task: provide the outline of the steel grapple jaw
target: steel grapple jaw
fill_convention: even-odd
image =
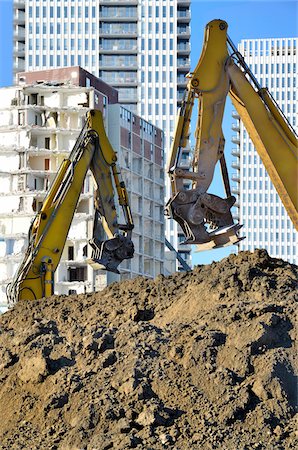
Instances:
[[[201,194],[190,189],[189,191],[180,191],[173,197],[169,201],[166,207],[166,213],[179,223],[186,237],[184,244],[197,244],[197,250],[202,251],[214,248],[218,248],[234,244],[243,239],[239,237],[238,232],[242,225],[234,224],[231,212],[231,208],[234,204],[236,199],[233,196],[223,199],[215,195],[205,193]]]
[[[133,243],[129,237],[121,235],[118,235],[113,238],[109,239],[105,241],[99,241],[98,239],[94,238],[89,241],[92,248],[91,260],[89,258],[88,263],[96,270],[101,269],[105,269],[112,272],[116,273],[120,273],[118,269],[119,264],[125,259],[129,259],[133,257],[134,253],[134,247]]]

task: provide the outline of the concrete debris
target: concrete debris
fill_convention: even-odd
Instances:
[[[258,250],[253,253],[243,252],[207,266],[197,266],[192,272],[175,274],[169,277],[158,276],[154,281],[141,277],[108,286],[104,291],[90,294],[53,297],[34,302],[21,302],[0,317],[0,450],[38,449],[61,450],[148,449],[160,450],[164,449],[285,450],[298,448],[295,419],[297,394],[295,375],[297,352],[295,348],[295,305],[298,295],[298,267],[281,260],[270,258],[266,252]]]

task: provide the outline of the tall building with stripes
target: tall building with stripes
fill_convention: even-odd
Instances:
[[[257,248],[265,248],[271,256],[278,257],[293,263],[298,264],[298,235],[267,173],[261,160],[237,114],[233,113],[234,120],[233,129],[236,133],[232,139],[235,146],[231,153],[236,157],[232,165],[236,171],[231,175],[234,182],[234,193],[238,198],[238,210],[235,214],[243,226],[243,234],[247,238],[240,242],[239,250],[253,250]],[[242,40],[238,47],[261,86],[266,86],[296,132],[298,131],[297,108],[297,86],[298,71],[297,38],[273,38],[269,39],[262,39]]]

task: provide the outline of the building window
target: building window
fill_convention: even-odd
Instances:
[[[70,282],[75,281],[85,281],[87,278],[87,268],[85,267],[78,267],[74,268],[69,268],[68,271],[68,277]]]
[[[74,260],[74,248],[73,246],[69,246],[68,249],[68,260]]]

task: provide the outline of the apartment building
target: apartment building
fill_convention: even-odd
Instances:
[[[133,277],[142,274],[152,277],[164,272],[164,218],[163,214],[164,194],[163,148],[164,136],[162,131],[117,103],[118,99],[117,91],[80,67],[72,67],[45,71],[22,73],[18,75],[19,85],[0,89],[0,236],[0,303],[4,303],[6,285],[10,282],[21,260],[27,245],[27,236],[32,218],[40,207],[48,189],[62,161],[70,152],[83,125],[87,111],[98,108],[103,111],[108,136],[118,155],[118,160],[129,194],[135,225],[132,238],[135,246],[135,256],[133,260],[123,262],[120,266],[120,276],[104,271],[94,271],[85,261],[91,255],[88,241],[92,234],[94,208],[93,201],[93,183],[89,172],[86,178],[61,260],[55,275],[56,293],[62,294],[87,292],[100,289],[115,280]]]
[[[190,0],[92,0],[88,2],[61,0],[46,2],[39,0],[14,1],[14,72],[29,71],[79,65],[117,89],[119,93],[119,103],[163,130],[165,134],[164,146],[166,155],[169,151],[174,130],[177,106],[181,102],[186,84],[185,75],[190,71]],[[167,219],[166,236],[177,249],[182,238],[182,233],[178,232],[176,222]],[[190,246],[182,246],[183,254],[190,264]],[[166,178],[166,201],[170,196],[170,183]],[[189,161],[189,151],[185,150],[185,160]]]
[[[235,170],[232,176],[234,183],[234,192],[238,197],[238,210],[235,214],[244,225],[242,234],[246,236],[245,240],[241,241],[239,246],[240,250],[253,250],[257,248],[265,248],[271,256],[278,257],[293,263],[298,264],[298,235],[249,137],[247,132],[236,113],[233,113],[234,120],[233,129],[236,133],[232,140],[235,145],[232,154],[236,157],[232,165]],[[298,132],[297,107],[297,87],[298,69],[297,38],[273,38],[269,39],[262,39],[242,40],[238,48],[244,56],[247,63],[261,85],[267,87],[293,128]]]

